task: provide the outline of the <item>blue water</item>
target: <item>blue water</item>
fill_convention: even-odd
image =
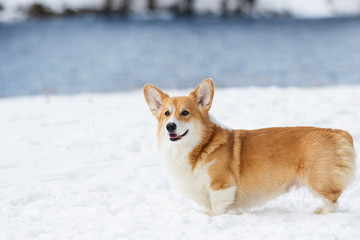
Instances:
[[[116,19],[100,17],[91,20],[81,17],[61,18],[6,24],[0,24],[0,97],[39,94],[122,91],[139,88],[148,82],[163,88],[176,88],[193,87],[206,77],[212,77],[218,87],[245,86],[289,86],[310,87],[343,84],[360,84],[360,19],[353,18],[349,19],[300,20],[288,19],[198,18],[191,18],[168,20],[152,20]]]

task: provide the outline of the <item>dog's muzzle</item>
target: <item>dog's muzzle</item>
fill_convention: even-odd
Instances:
[[[169,135],[171,141],[175,141],[179,140],[183,137],[188,133],[188,130],[186,130],[184,134],[180,135],[178,135],[173,133],[169,134]]]

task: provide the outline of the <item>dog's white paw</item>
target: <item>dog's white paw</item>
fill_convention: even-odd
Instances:
[[[330,213],[334,213],[337,212],[338,208],[338,203],[334,203],[329,200],[325,199],[323,199],[323,207],[319,208],[314,211],[315,214],[325,215]]]
[[[203,211],[203,213],[211,217],[222,215],[224,213],[218,213],[210,210],[207,210]]]
[[[314,214],[325,215],[331,213],[335,213],[337,212],[337,208],[336,207],[330,208],[321,207],[317,209],[314,212]]]
[[[208,209],[207,209],[202,212],[202,213],[211,217],[213,216],[212,213],[212,211]]]
[[[321,207],[319,208],[318,208],[314,211],[312,212],[315,214],[324,214],[322,212],[323,208]]]

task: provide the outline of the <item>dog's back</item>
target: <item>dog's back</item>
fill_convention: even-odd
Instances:
[[[336,205],[337,200],[346,186],[350,183],[354,175],[355,165],[355,157],[352,138],[350,134],[341,130],[326,129],[309,127],[294,127],[290,128],[273,128],[254,130],[236,130],[236,136],[242,140],[237,142],[241,143],[240,150],[239,188],[237,196],[237,205],[247,207],[254,205],[254,203],[261,203],[279,194],[287,191],[293,186],[305,185],[319,195],[323,197],[325,202],[329,201]]]

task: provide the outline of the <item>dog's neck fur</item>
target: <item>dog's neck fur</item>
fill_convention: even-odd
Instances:
[[[209,119],[206,124],[206,128],[203,132],[200,143],[189,153],[189,160],[193,170],[199,162],[203,162],[203,164],[207,164],[205,163],[211,160],[205,158],[212,153],[217,149],[224,144],[228,143],[228,142],[233,134],[233,130],[226,129],[215,123]]]

